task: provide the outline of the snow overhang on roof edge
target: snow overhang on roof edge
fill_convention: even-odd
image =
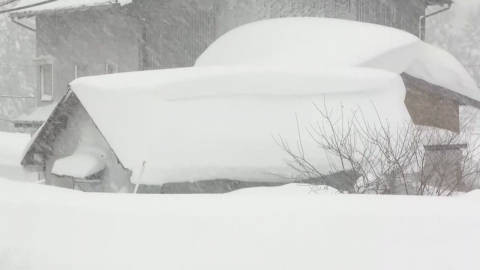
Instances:
[[[36,6],[14,11],[9,13],[11,17],[19,19],[32,17],[41,14],[69,12],[81,10],[86,10],[92,8],[106,7],[116,5],[120,6],[129,3],[121,3],[125,0],[100,0],[96,1],[88,1],[88,3],[82,2],[78,2],[70,4],[64,5],[53,5],[59,1],[47,3],[43,5]]]
[[[443,6],[443,5],[447,4],[447,5],[455,3],[451,0],[424,0],[424,2],[428,5],[439,5]]]

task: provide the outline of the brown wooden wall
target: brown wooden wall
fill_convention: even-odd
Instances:
[[[430,126],[450,130],[458,133],[460,128],[459,105],[454,99],[446,97],[440,87],[428,83],[422,80],[403,74],[403,79],[407,90],[405,99],[405,103],[413,122],[417,125]]]

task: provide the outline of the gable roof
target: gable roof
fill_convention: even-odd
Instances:
[[[11,16],[17,18],[22,18],[34,16],[39,14],[57,12],[63,12],[81,9],[86,9],[94,7],[106,6],[111,5],[120,5],[122,6],[130,3],[134,0],[61,0],[53,1],[42,4],[42,2],[47,2],[44,0],[21,0],[15,9],[26,7],[26,8],[14,11],[10,13]]]

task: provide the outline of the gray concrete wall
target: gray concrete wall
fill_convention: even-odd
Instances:
[[[105,66],[107,61],[118,64],[120,72],[138,70],[138,41],[136,37],[139,27],[138,23],[132,18],[122,14],[118,8],[91,10],[55,15],[38,15],[37,20],[37,57],[51,57],[53,64],[53,96],[54,102],[58,102],[66,92],[68,84],[75,79],[75,65],[79,65],[79,72],[81,76],[105,74]]]
[[[216,36],[218,37],[230,30],[241,25],[248,23],[266,19],[288,17],[320,17],[346,19],[378,24],[392,27],[404,30],[418,36],[419,30],[419,17],[425,14],[425,5],[419,0],[314,0],[298,0],[294,1],[288,0],[225,0],[218,2],[217,10],[216,29]]]
[[[97,8],[57,14],[38,15],[36,20],[37,30],[37,50],[36,54],[38,58],[47,57],[51,58],[53,63],[53,102],[58,102],[67,90],[67,86],[74,78],[76,64],[79,76],[101,75],[106,73],[105,66],[108,61],[118,65],[119,72],[192,66],[200,54],[213,42],[215,33],[213,8],[209,6],[200,6],[194,1],[185,0],[179,1],[167,0],[163,1],[151,0],[143,0],[121,7]],[[38,106],[45,106],[52,101],[42,102],[39,95]]]
[[[319,0],[315,1],[307,0],[298,0],[294,1],[290,0],[227,0],[223,1],[219,1],[217,8],[216,31],[216,36],[219,37],[230,30],[244,24],[266,19],[289,17],[324,17],[356,20],[356,7],[355,0]]]

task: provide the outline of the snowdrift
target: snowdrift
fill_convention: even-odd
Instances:
[[[478,270],[478,252],[480,248],[480,212],[475,210],[480,206],[479,196],[447,198],[422,197],[350,195],[260,196],[243,196],[239,194],[207,195],[142,195],[85,193],[45,186],[0,180],[0,211],[2,218],[0,225],[0,269],[5,270],[21,270],[68,269],[72,270],[137,269],[251,269],[320,269],[365,270]]]

